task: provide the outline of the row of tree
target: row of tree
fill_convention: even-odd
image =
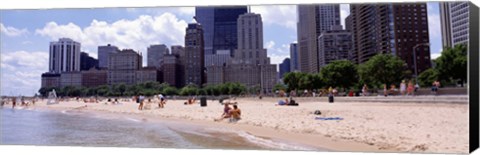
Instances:
[[[383,84],[387,84],[387,86],[394,85],[398,86],[404,79],[415,81],[412,77],[412,71],[408,70],[405,62],[398,57],[388,54],[378,54],[371,58],[363,64],[357,65],[347,60],[340,60],[330,63],[321,69],[320,73],[314,74],[295,72],[287,73],[283,79],[284,85],[279,84],[275,86],[274,90],[284,90],[288,91],[295,90],[305,90],[323,89],[331,87],[341,88],[345,90],[350,89],[360,90],[365,83],[370,88],[378,89],[379,88],[383,89]],[[431,86],[432,82],[439,79],[445,85],[450,85],[458,83],[462,84],[466,82],[467,72],[467,49],[465,45],[458,45],[453,48],[447,48],[442,52],[441,56],[434,60],[435,66],[421,73],[418,78],[419,85],[423,87],[427,87]]]
[[[152,82],[143,83],[134,85],[119,84],[111,85],[103,85],[95,87],[71,86],[67,86],[59,88],[55,87],[45,88],[41,88],[39,91],[40,95],[46,97],[48,96],[48,92],[55,90],[57,96],[81,97],[88,96],[124,96],[143,95],[150,96],[158,94],[171,95],[191,96],[192,95],[239,95],[243,93],[254,93],[259,92],[260,88],[256,87],[248,89],[245,85],[238,83],[227,83],[215,85],[207,85],[201,89],[195,85],[188,85],[180,89],[171,86],[166,83]]]

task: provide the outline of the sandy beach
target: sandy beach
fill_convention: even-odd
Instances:
[[[68,110],[72,109],[123,115],[133,115],[146,120],[151,119],[159,119],[215,127],[225,127],[244,131],[257,136],[288,140],[334,151],[400,152],[441,153],[468,153],[469,139],[468,104],[422,103],[391,103],[343,102],[327,103],[326,98],[316,99],[299,99],[300,106],[275,106],[276,102],[282,98],[265,98],[260,100],[256,98],[237,98],[238,105],[242,112],[242,120],[236,123],[228,123],[228,119],[218,123],[213,120],[222,114],[223,106],[218,101],[208,100],[208,106],[202,107],[198,104],[184,105],[185,100],[168,100],[165,108],[157,108],[156,100],[152,100],[151,109],[141,111],[137,109],[138,103],[122,101],[120,105],[106,105],[104,101],[97,103],[87,103],[71,100],[52,105],[47,105],[45,100],[36,103],[32,108],[59,110]],[[314,119],[318,117],[339,117],[343,120],[324,120]],[[316,110],[321,110],[321,115],[312,114]]]

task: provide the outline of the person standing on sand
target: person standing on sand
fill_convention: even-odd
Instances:
[[[365,83],[362,89],[362,94],[363,96],[367,96],[368,90],[368,88],[366,84]]]
[[[146,98],[142,95],[140,95],[138,99],[139,103],[140,103],[138,109],[139,110],[143,110],[144,98]]]
[[[164,96],[161,94],[159,94],[158,97],[160,100],[159,104],[159,108],[164,108],[164,105],[166,101],[165,100]]]
[[[432,85],[432,92],[436,95],[437,95],[438,89],[440,86],[440,82],[437,80],[433,82]]]
[[[231,115],[230,122],[236,122],[240,120],[241,119],[240,115],[241,117],[241,111],[242,110],[238,109],[237,105],[234,105],[232,110],[229,111],[230,115]]]
[[[407,89],[407,95],[409,95],[409,94],[413,96],[414,95],[413,90],[414,92],[414,86],[412,82],[413,81],[409,81]]]
[[[13,97],[12,100],[12,109],[15,108],[16,104],[16,97]]]
[[[406,89],[406,85],[405,80],[402,80],[401,84],[400,85],[400,91],[402,95],[405,95]]]
[[[384,96],[387,97],[388,96],[387,91],[387,84],[384,84],[383,87],[384,87],[383,90]]]

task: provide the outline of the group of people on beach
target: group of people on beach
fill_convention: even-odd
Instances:
[[[28,100],[23,97],[24,96],[18,97],[13,96],[15,97],[6,98],[2,98],[0,102],[0,107],[2,107],[11,103],[12,105],[12,109],[16,107],[17,105],[17,101],[19,104],[19,106],[26,107],[30,106],[31,105],[35,105],[36,100],[37,100],[36,98],[32,98]]]
[[[229,103],[225,103],[224,106],[223,112],[220,118],[216,119],[213,120],[216,121],[222,121],[224,119],[229,119],[229,122],[236,122],[240,120],[241,118],[241,111],[236,104],[234,106],[233,104],[233,109],[231,108]]]
[[[140,110],[144,110],[144,109],[146,105],[145,105],[147,102],[145,101],[146,97],[145,96],[141,94],[141,95],[134,96],[133,99],[137,104],[139,104],[138,108],[136,109]],[[161,94],[154,96],[159,100],[158,104],[158,108],[164,108],[166,104],[166,98]],[[148,100],[148,103],[152,102],[150,98]],[[149,107],[150,109],[150,104],[148,104],[148,109]]]

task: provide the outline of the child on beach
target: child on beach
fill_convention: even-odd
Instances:
[[[400,85],[400,91],[402,95],[405,95],[406,89],[406,85],[405,80],[403,80]]]
[[[410,81],[409,81],[407,89],[407,95],[412,95],[413,97],[414,93],[413,95],[414,87],[414,86],[412,82]]]
[[[241,119],[240,115],[241,117],[241,111],[242,110],[238,109],[237,105],[234,105],[232,110],[229,111],[230,115],[231,115],[230,122],[236,122],[240,120]]]

